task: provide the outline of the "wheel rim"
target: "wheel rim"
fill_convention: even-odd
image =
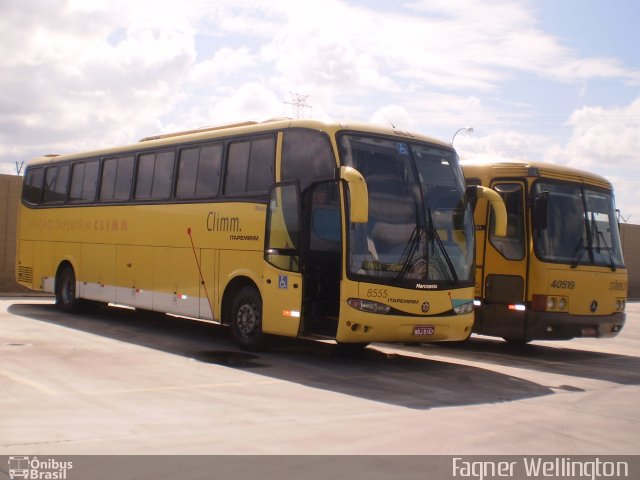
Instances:
[[[62,302],[67,305],[73,303],[75,296],[75,287],[71,277],[67,274],[63,276],[61,292]]]
[[[260,313],[257,305],[253,302],[246,302],[241,305],[237,312],[236,321],[239,334],[245,338],[252,338],[256,336],[260,328]]]

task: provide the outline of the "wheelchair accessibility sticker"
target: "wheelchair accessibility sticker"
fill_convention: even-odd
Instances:
[[[408,145],[405,143],[396,143],[396,147],[399,154],[402,155],[407,155],[409,154]]]
[[[288,289],[288,277],[289,276],[280,274],[279,276],[278,283],[278,288],[283,289]]]

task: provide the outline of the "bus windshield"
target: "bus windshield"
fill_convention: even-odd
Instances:
[[[585,185],[539,181],[534,185],[533,194],[535,199],[544,194],[548,196],[546,228],[534,231],[534,247],[536,254],[540,259],[571,264],[574,269],[579,265],[593,265],[609,267],[613,270],[624,267],[623,257],[615,210],[613,193]]]
[[[430,289],[448,285],[462,286],[473,283],[473,222],[470,208],[464,193],[464,182],[456,153],[452,150],[423,143],[402,141],[382,137],[353,134],[344,134],[339,139],[341,162],[358,170],[366,179],[369,198],[369,218],[367,223],[351,224],[349,230],[349,274],[371,281],[390,284],[428,284]]]

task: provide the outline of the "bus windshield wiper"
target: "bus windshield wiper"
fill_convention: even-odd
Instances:
[[[603,249],[600,245],[600,239],[601,237],[603,244],[604,242],[604,249],[608,251],[610,263],[610,266],[613,272],[617,271],[616,270],[615,262],[613,256],[611,247],[609,247],[605,237],[602,231],[599,230],[596,225],[596,233],[598,240],[598,245],[597,247],[600,252]]]
[[[596,247],[598,253],[602,252],[603,246],[602,248],[601,240],[604,245],[604,249],[608,251],[611,269],[615,272],[616,270],[615,263],[612,252],[612,248],[608,244],[605,237],[603,232],[599,229],[597,224],[594,211],[591,214],[591,224],[593,228],[593,231],[595,234],[597,244]]]
[[[406,274],[409,269],[410,262],[415,252],[419,247],[421,241],[425,231],[425,227],[420,225],[416,225],[406,245],[401,258],[402,269],[399,273],[396,278],[398,280],[402,280]]]
[[[598,230],[598,235],[602,237],[602,240],[605,245],[605,248],[608,252],[612,271],[615,272],[616,270],[615,262],[613,256],[612,252],[612,248],[608,246],[606,239],[602,231]]]
[[[429,232],[434,238],[436,243],[440,249],[451,274],[454,283],[458,285],[459,280],[454,266],[448,253],[433,223],[432,216],[432,211],[431,207],[427,207],[427,211],[429,227]]]
[[[581,260],[587,250],[583,237],[581,237],[575,250],[575,253],[572,255],[574,259],[573,263],[571,265],[571,269],[575,269],[577,267]]]

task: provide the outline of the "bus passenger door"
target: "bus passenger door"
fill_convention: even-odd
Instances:
[[[263,274],[262,293],[263,310],[262,327],[264,332],[290,336],[298,336],[302,307],[302,282],[300,252],[301,248],[301,214],[299,185],[297,181],[289,181],[275,184],[270,191],[269,203],[267,211],[264,258],[266,262]]]
[[[305,190],[303,205],[303,264],[302,269],[304,281],[303,302],[303,334],[335,338],[337,332],[340,301],[340,286],[342,262],[341,206],[339,184],[333,180],[316,183]]]
[[[526,281],[528,246],[526,230],[525,187],[523,181],[497,181],[490,186],[503,198],[507,212],[507,237],[499,237],[494,234],[494,216],[489,208],[488,226],[485,238],[483,285],[483,305],[475,330],[480,333],[505,337],[511,339],[521,339],[524,334],[525,322]]]

